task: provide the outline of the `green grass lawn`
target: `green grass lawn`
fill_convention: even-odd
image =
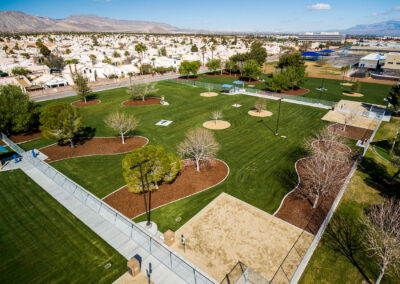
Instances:
[[[0,172],[0,249],[1,253],[0,276],[0,283],[111,283],[126,271],[126,260],[117,252],[69,212],[21,171]],[[103,267],[108,263],[113,264],[108,270]]]
[[[286,135],[286,139],[274,135],[278,102],[274,101],[267,101],[267,109],[275,114],[262,120],[247,114],[248,110],[252,109],[257,98],[248,96],[230,96],[222,95],[212,98],[205,98],[198,95],[205,90],[170,82],[158,82],[159,95],[165,95],[170,106],[157,105],[136,107],[124,107],[120,103],[128,98],[123,88],[98,93],[101,104],[81,109],[84,124],[95,129],[95,136],[112,136],[116,134],[105,126],[103,120],[108,113],[117,110],[124,110],[135,115],[141,122],[135,134],[147,137],[152,145],[163,145],[167,151],[176,152],[178,143],[184,140],[185,133],[191,129],[202,126],[203,122],[209,120],[212,110],[222,110],[223,118],[233,125],[228,129],[214,132],[221,147],[217,157],[228,163],[231,173],[225,182],[214,188],[202,193],[153,211],[152,216],[162,231],[169,227],[175,230],[206,205],[218,194],[224,191],[270,213],[276,210],[285,194],[297,184],[297,176],[293,164],[306,154],[302,151],[303,140],[327,124],[320,119],[326,112],[325,110],[282,102],[281,122],[279,131],[280,135]],[[114,156],[99,156],[76,158],[55,162],[51,164],[100,198],[124,185],[121,173],[121,161],[123,154]],[[162,119],[173,120],[172,124],[167,127],[155,126],[155,123]],[[241,108],[231,107],[235,103],[243,104]],[[68,102],[75,101],[76,97],[62,100]],[[179,222],[174,221],[178,217],[183,219]]]
[[[393,165],[382,159],[370,148],[359,167],[352,178],[347,188],[342,202],[335,215],[340,214],[344,214],[357,225],[361,217],[371,204],[376,204],[381,202],[384,196],[391,196],[395,195],[399,197],[400,177],[390,185],[385,183],[385,179],[390,179],[397,170]],[[369,258],[364,249],[355,253],[355,259],[360,269],[346,257],[337,251],[333,246],[325,233],[320,243],[302,277],[300,283],[361,283],[366,280],[361,271],[373,282],[378,275],[379,269],[374,263],[373,259]],[[393,134],[393,129],[397,129],[397,124],[400,120],[394,119],[388,123],[383,123],[376,135],[379,139],[389,138]],[[394,276],[384,276],[382,283],[399,283],[399,279]]]
[[[303,96],[330,101],[337,102],[343,99],[346,100],[358,101],[384,105],[388,105],[384,100],[392,87],[388,85],[377,84],[373,83],[360,83],[360,92],[365,96],[361,97],[352,97],[342,95],[343,91],[350,91],[350,87],[339,85],[343,81],[338,80],[315,78],[308,78],[307,81],[303,87],[311,91]],[[221,84],[230,84],[237,79],[228,77],[207,77],[203,75],[200,75],[201,79],[200,82],[216,83]],[[263,89],[267,88],[267,84],[263,83],[254,85],[254,89]],[[322,92],[315,90],[323,84],[327,91]],[[263,74],[262,78],[265,79],[270,75]]]

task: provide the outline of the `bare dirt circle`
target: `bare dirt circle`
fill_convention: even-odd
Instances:
[[[203,123],[203,127],[208,128],[206,129],[219,130],[225,129],[230,127],[232,125],[229,122],[220,120],[211,120]]]
[[[86,103],[82,100],[75,101],[71,103],[72,106],[81,107],[91,106],[96,105],[101,103],[101,101],[97,99],[93,99],[95,100],[88,100]]]
[[[214,92],[204,92],[200,94],[200,96],[205,97],[213,97],[218,96],[218,93]]]
[[[355,97],[362,97],[365,95],[358,93],[352,93],[344,92],[342,93],[344,96]]]
[[[150,105],[161,104],[161,99],[159,98],[145,98],[144,102],[142,99],[136,100],[128,100],[123,102],[122,104],[125,106],[139,106]]]
[[[273,113],[269,111],[263,110],[259,112],[260,111],[255,110],[251,110],[247,112],[249,113],[248,114],[252,116],[259,117],[268,117],[273,115]]]
[[[340,85],[345,86],[352,86],[352,83],[340,83]]]

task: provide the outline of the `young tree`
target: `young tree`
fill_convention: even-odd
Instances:
[[[37,105],[29,100],[29,96],[23,93],[20,87],[13,85],[5,85],[0,88],[0,131],[6,134],[18,133],[19,132],[28,131],[30,127],[34,124],[37,113]]]
[[[342,74],[342,83],[344,80],[345,74],[350,70],[350,66],[348,65],[344,66],[342,66],[340,70],[341,70]]]
[[[220,118],[222,118],[222,113],[219,111],[216,111],[212,112],[212,117],[211,115],[212,119],[213,119],[215,120],[215,124],[217,124],[217,123]]]
[[[230,60],[226,62],[225,65],[225,69],[229,70],[231,76],[232,73],[232,70],[235,69],[235,62],[231,60]]]
[[[178,152],[182,158],[188,158],[192,159],[195,163],[197,171],[200,171],[200,161],[214,158],[219,148],[219,146],[214,137],[213,133],[208,130],[200,128],[195,129],[190,131],[186,134],[185,140],[178,145]]]
[[[129,86],[128,85],[127,93],[131,96],[132,100],[138,99],[142,99],[142,101],[145,101],[145,98],[151,94],[153,94],[159,90],[156,87],[155,83],[136,83]]]
[[[344,115],[344,122],[343,131],[347,131],[346,130],[347,125],[351,124],[354,120],[356,116],[355,115],[354,113],[346,113],[342,114]]]
[[[351,89],[352,93],[357,93],[359,91],[360,87],[360,82],[358,81],[356,81],[352,84]]]
[[[400,109],[400,85],[395,85],[397,86],[393,86],[386,99],[387,99],[390,105],[390,107],[394,112],[398,112]]]
[[[262,73],[262,71],[257,62],[258,61],[252,60],[247,60],[244,65],[243,68],[243,74],[246,76],[248,76],[250,81],[253,79],[256,80]]]
[[[137,119],[132,115],[126,114],[128,113],[121,112],[121,113],[117,111],[113,113],[111,113],[106,117],[104,121],[107,126],[116,131],[120,134],[122,140],[122,144],[125,144],[125,139],[124,135],[131,131],[133,131],[138,125],[139,124]]]
[[[259,98],[255,103],[255,107],[258,113],[259,111],[259,113],[266,109],[266,99],[262,98]]]
[[[81,120],[81,116],[77,108],[70,105],[70,104],[58,102],[54,102],[47,105],[46,106],[43,111],[40,115],[40,122],[41,124],[40,129],[43,136],[49,139],[56,139],[60,141],[69,140],[71,147],[74,147],[73,139],[78,132],[80,131],[82,123]]]
[[[382,204],[373,206],[368,213],[362,220],[365,227],[364,239],[364,245],[371,256],[379,266],[380,268],[379,274],[375,282],[376,284],[380,283],[383,277],[387,272],[395,269],[400,263],[400,202],[394,198],[385,201]]]
[[[77,93],[77,95],[81,97],[84,102],[87,103],[87,99],[88,95],[92,92],[90,87],[88,85],[87,78],[84,77],[81,73],[77,73],[74,78],[74,88]]]
[[[213,59],[209,61],[208,61],[206,65],[208,69],[214,72],[214,73],[219,69],[221,68],[221,60],[217,59]]]

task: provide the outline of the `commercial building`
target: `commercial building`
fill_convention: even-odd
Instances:
[[[299,34],[298,37],[298,41],[301,42],[342,42],[342,44],[345,40],[346,36],[345,34],[341,34],[338,32],[324,32],[317,34],[313,33],[309,33]]]
[[[400,72],[400,53],[390,53],[386,54],[386,59],[385,63],[383,67],[384,69],[393,70],[399,70]]]
[[[379,54],[375,53],[371,53],[361,58],[358,65],[360,68],[373,69],[375,70],[380,68],[381,67],[385,64],[386,56],[384,55]]]

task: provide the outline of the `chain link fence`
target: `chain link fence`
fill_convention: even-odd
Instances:
[[[45,162],[37,158],[33,157],[32,153],[25,151],[15,143],[9,139],[5,134],[1,133],[0,138],[26,161],[46,175],[62,188],[88,207],[108,221],[129,237],[187,283],[194,284],[213,284],[217,282],[200,271],[191,264],[176,254],[169,248],[155,239],[135,223],[107,204],[58,171]]]

